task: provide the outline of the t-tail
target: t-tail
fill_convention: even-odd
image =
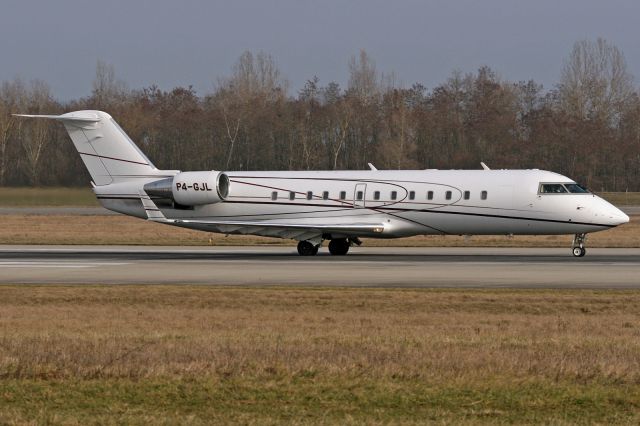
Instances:
[[[147,214],[141,202],[139,192],[147,184],[175,176],[179,171],[157,169],[147,157],[135,144],[109,114],[101,111],[88,110],[71,112],[61,115],[40,115],[14,114],[21,117],[50,119],[61,122],[65,127],[74,145],[81,157],[92,179],[93,190],[100,203],[107,209],[129,215],[146,218]]]
[[[152,178],[156,178],[160,175],[166,175],[169,171],[158,170],[140,149],[135,144],[109,114],[104,112],[87,110],[88,111],[76,111],[61,115],[38,115],[14,114],[23,117],[52,119],[63,123],[67,131],[91,176],[94,185],[98,187],[128,181]]]

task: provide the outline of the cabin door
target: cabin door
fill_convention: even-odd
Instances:
[[[361,208],[365,207],[366,193],[366,184],[362,183],[359,183],[355,185],[354,194],[354,207],[357,207]]]

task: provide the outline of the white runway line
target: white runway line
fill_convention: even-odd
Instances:
[[[70,268],[68,269],[77,268],[92,268],[102,266],[118,266],[127,265],[130,263],[102,262],[75,262],[71,261],[63,262],[23,261],[0,261],[0,268]]]

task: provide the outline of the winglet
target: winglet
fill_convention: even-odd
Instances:
[[[378,170],[373,164],[369,162],[368,165],[371,171],[376,171]]]
[[[484,162],[480,162],[481,165],[484,170],[491,170]]]
[[[147,193],[141,190],[139,192],[142,204],[144,208],[147,215],[147,219],[151,221],[167,223],[173,221],[167,219],[162,212],[157,206],[151,199]]]

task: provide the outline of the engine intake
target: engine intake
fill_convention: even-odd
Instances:
[[[193,206],[217,203],[223,200],[227,197],[230,185],[228,176],[225,173],[216,171],[203,171],[199,172],[182,172],[177,174],[173,177],[159,180],[144,185],[144,190],[148,195],[153,196],[170,199],[176,203],[183,206]]]

